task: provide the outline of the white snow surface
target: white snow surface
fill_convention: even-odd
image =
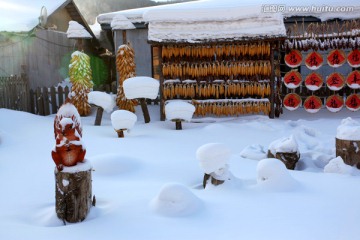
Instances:
[[[347,118],[342,120],[340,125],[338,126],[337,131],[336,138],[344,140],[360,141],[360,122],[350,117]]]
[[[284,137],[276,140],[271,143],[270,142],[269,148],[270,152],[275,156],[277,152],[288,152],[295,153],[299,151],[297,142],[293,135],[292,135],[288,137]]]
[[[355,168],[344,163],[343,159],[339,156],[335,158],[329,161],[329,162],[324,168],[324,172],[327,173],[334,173],[348,175],[354,175],[358,174],[359,176],[359,170],[358,170]]]
[[[198,148],[196,152],[196,157],[199,161],[201,167],[204,171],[205,173],[209,174],[218,170],[225,167],[228,162],[229,157],[230,159],[231,152],[230,148],[225,145],[226,144],[220,143],[207,143]]]
[[[115,111],[111,113],[111,121],[112,125],[115,130],[125,129],[129,129],[133,128],[134,125],[137,120],[137,116],[133,113],[129,111],[125,110],[115,110]]]
[[[90,104],[94,104],[101,107],[107,112],[109,113],[112,112],[116,104],[115,101],[115,95],[109,94],[104,92],[96,91],[90,91],[88,95],[88,100]]]
[[[159,81],[153,78],[144,76],[136,76],[138,77],[134,77],[126,79],[123,83],[124,92],[127,99],[144,98],[154,99],[158,96],[159,88],[160,84]]]
[[[163,186],[158,194],[152,201],[150,204],[151,207],[155,213],[168,217],[178,217],[187,216],[195,213],[200,210],[200,207],[202,203],[200,199],[186,186],[182,184],[176,183],[168,183]]]
[[[165,106],[165,115],[167,120],[171,120],[180,119],[186,121],[191,121],[192,118],[195,111],[195,106],[192,104],[185,101],[178,100],[174,100],[172,101],[168,101]]]
[[[122,15],[117,15],[112,19],[111,24],[111,28],[114,30],[122,30],[133,29],[137,28],[135,26],[129,19]]]
[[[67,33],[67,37],[71,39],[78,38],[82,38],[87,39],[92,38],[92,37],[89,32],[85,29],[86,28],[77,22],[75,21],[69,21],[69,25],[68,29],[66,33]]]
[[[337,129],[343,119],[349,117],[360,122],[359,113],[350,111],[345,108],[334,114],[323,108],[316,114],[308,114],[302,107],[295,111],[284,110],[280,118],[272,119],[262,115],[251,115],[227,118],[199,118],[196,122],[185,122],[183,131],[173,131],[173,123],[160,120],[159,105],[149,105],[151,123],[144,124],[140,105],[136,107],[137,122],[126,138],[120,139],[114,133],[109,113],[104,112],[102,126],[93,126],[96,110],[89,116],[81,118],[83,126],[83,140],[86,144],[87,152],[85,158],[92,164],[92,191],[96,198],[96,204],[83,222],[65,225],[55,215],[54,164],[50,154],[55,142],[53,131],[54,115],[39,116],[19,111],[0,109],[0,180],[2,195],[0,199],[1,212],[0,217],[0,239],[34,239],[39,240],[56,239],[155,239],[159,240],[210,239],[246,239],[251,240],[280,239],[302,240],[307,239],[325,240],[358,239],[358,220],[360,216],[360,206],[354,203],[354,199],[360,199],[359,176],[330,173],[324,173],[324,166],[335,157],[335,140]],[[259,172],[271,172],[264,166],[262,171],[257,170],[259,161],[240,156],[240,152],[248,146],[256,144],[267,147],[273,140],[292,135],[297,141],[301,157],[296,168],[287,172],[295,182],[284,189],[284,182],[265,181],[257,183]],[[212,142],[220,142],[226,145],[232,152],[228,161],[233,178],[222,185],[211,188],[202,189],[203,173],[195,154],[200,146]],[[176,201],[190,199],[188,207],[181,208],[189,215],[174,214],[165,216],[154,210],[153,200],[161,195],[163,187],[173,182],[186,187],[169,187],[178,197],[171,195]],[[275,176],[280,175],[280,179],[286,178],[283,170],[275,169]],[[200,199],[200,207],[191,211],[195,199]],[[178,196],[187,190],[193,194],[189,198]]]

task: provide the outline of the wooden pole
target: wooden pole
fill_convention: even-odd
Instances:
[[[141,106],[141,107],[144,117],[145,123],[149,123],[150,121],[150,117],[147,105],[145,98],[141,98],[139,99]]]
[[[116,130],[117,134],[118,134],[118,138],[124,138],[124,131],[123,133],[124,129],[118,129],[120,130]]]
[[[182,121],[181,120],[177,120],[175,121],[176,125],[176,130],[182,130]]]
[[[270,108],[271,106],[269,117],[273,119],[275,115],[275,73],[274,56],[274,48],[273,44],[271,44],[270,49],[270,57],[271,67],[270,84],[271,89],[270,102]]]
[[[101,125],[102,117],[104,109],[102,107],[98,106],[97,107],[97,111],[95,120],[95,124],[93,125],[98,126],[100,126]]]
[[[72,223],[80,222],[84,220],[89,212],[92,205],[92,192],[91,167],[89,164],[90,168],[82,171],[74,172],[59,171],[55,168],[55,177],[56,183],[55,187],[56,201],[56,213],[59,219],[63,220],[64,224],[67,222]]]

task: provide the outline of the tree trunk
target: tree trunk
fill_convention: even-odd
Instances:
[[[268,150],[267,158],[276,158],[283,162],[286,166],[287,169],[294,170],[296,166],[296,164],[300,158],[300,154],[299,154],[296,152],[277,152],[275,155],[275,156]]]
[[[176,120],[175,122],[176,126],[176,130],[182,130],[182,124],[181,120]]]
[[[336,138],[336,156],[341,156],[344,162],[345,163],[351,166],[356,166],[359,170],[360,168],[360,141],[346,140]]]
[[[56,191],[56,211],[58,218],[62,219],[65,225],[66,222],[73,223],[80,222],[84,220],[89,212],[92,205],[92,186],[91,173],[92,169],[91,168],[83,171],[74,172],[70,172],[62,171],[60,172],[55,169]]]

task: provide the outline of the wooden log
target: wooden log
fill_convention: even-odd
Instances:
[[[175,120],[176,126],[176,130],[182,130],[182,121],[181,120],[177,120],[176,122]]]
[[[98,106],[97,107],[97,111],[94,125],[96,126],[100,126],[101,124],[103,113],[104,109],[102,107]]]
[[[115,131],[117,132],[119,138],[124,138],[124,132],[123,131],[127,129],[120,129]]]
[[[300,158],[300,154],[296,152],[277,152],[274,157],[270,150],[268,150],[267,158],[276,158],[283,162],[285,164],[287,169],[294,170],[296,166],[296,164]]]
[[[74,172],[64,170],[68,168],[64,168],[60,173],[56,168],[55,170],[55,176],[56,184],[55,188],[56,200],[56,212],[59,219],[63,220],[64,224],[67,222],[71,223],[80,222],[84,220],[89,212],[92,205],[92,191],[91,168],[90,164],[88,169],[85,168],[81,171]],[[72,167],[67,167],[69,168],[73,168],[77,166]]]
[[[145,98],[141,98],[139,99],[141,107],[144,117],[145,123],[149,123],[150,121],[150,117],[147,105]]]
[[[359,170],[360,168],[360,141],[349,140],[345,140],[336,138],[336,156],[340,156],[343,160],[345,164],[352,166],[356,166]]]

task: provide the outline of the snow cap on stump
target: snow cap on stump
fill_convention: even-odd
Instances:
[[[109,94],[105,92],[95,91],[90,91],[88,95],[88,100],[90,104],[94,104],[98,106],[103,108],[106,112],[110,113],[116,105],[114,96]]]
[[[93,37],[90,34],[82,25],[75,21],[69,21],[69,26],[67,32],[66,31],[68,39],[73,39],[80,38],[89,39]]]
[[[137,116],[133,113],[129,111],[125,110],[115,110],[111,115],[111,119],[112,125],[115,130],[127,129],[131,129],[134,125],[137,120]]]
[[[206,174],[209,174],[216,171],[217,170],[223,168],[225,168],[227,164],[231,154],[231,150],[225,145],[221,143],[210,143],[203,145],[197,149],[196,153],[196,157],[199,161],[201,166]]]
[[[173,120],[178,119],[187,121],[191,121],[193,115],[195,111],[195,106],[190,103],[183,101],[177,100],[176,100],[166,103],[165,107],[165,111],[166,119],[169,120]]]
[[[126,79],[123,83],[123,87],[126,98],[129,99],[143,98],[156,99],[158,95],[160,85],[158,80],[155,79],[150,77],[140,76],[136,76],[138,77],[134,77]]]
[[[272,142],[269,146],[269,150],[275,157],[276,153],[282,152],[291,153],[297,153],[298,151],[298,144],[292,134],[291,136],[287,137],[281,138]]]
[[[347,118],[342,120],[340,125],[339,125],[337,129],[337,133],[336,138],[338,139],[354,141],[360,141],[360,122],[359,122],[355,120],[350,117]]]

